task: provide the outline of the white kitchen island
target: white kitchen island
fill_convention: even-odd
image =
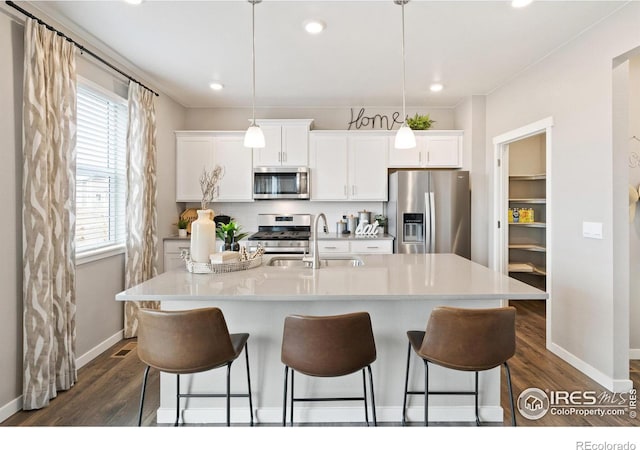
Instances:
[[[289,314],[328,315],[365,311],[370,312],[377,350],[377,360],[372,364],[378,422],[400,422],[401,416],[407,348],[406,330],[424,330],[432,308],[439,305],[480,308],[502,306],[510,299],[547,299],[546,293],[454,254],[433,254],[403,255],[359,255],[363,265],[355,267],[336,262],[315,270],[304,267],[280,267],[268,265],[268,257],[259,268],[223,274],[193,274],[181,269],[167,272],[116,295],[118,301],[158,300],[164,310],[178,310],[217,306],[224,312],[230,332],[250,332],[249,349],[254,406],[258,423],[281,423],[284,368],[279,358],[284,318]],[[363,405],[359,402],[299,403],[295,409],[297,422],[364,422]],[[334,397],[360,395],[362,390],[362,375],[358,373],[340,378],[312,378],[297,374],[295,387],[297,396],[325,395]],[[473,396],[435,396],[430,399],[430,421],[474,422]],[[500,403],[500,369],[493,369],[480,375],[480,416],[483,421],[503,422],[503,413]],[[225,399],[183,398],[185,409],[183,418],[186,423],[225,423]],[[473,373],[464,373],[430,366],[430,389],[473,390]],[[218,369],[184,378],[181,382],[183,392],[224,392],[225,370]],[[175,417],[175,375],[161,374],[161,404],[157,415],[158,423],[172,423]],[[244,358],[240,357],[232,367],[232,392],[246,392]],[[233,423],[249,423],[247,399],[233,398],[231,415]],[[423,363],[413,355],[409,389],[423,389]],[[409,396],[408,421],[423,421],[422,396]]]

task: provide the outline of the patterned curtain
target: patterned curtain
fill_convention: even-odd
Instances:
[[[76,70],[74,45],[31,19],[27,19],[25,25],[23,97],[23,357],[23,410],[43,408],[60,391],[70,389],[77,380],[75,349],[75,214]]]
[[[154,93],[131,81],[129,86],[128,105],[129,117],[127,137],[127,178],[126,223],[127,233],[125,267],[125,290],[157,275],[157,211],[156,206],[157,196],[156,173],[156,133]],[[131,338],[137,336],[137,311],[138,307],[159,309],[159,302],[125,302],[124,323],[124,338]]]

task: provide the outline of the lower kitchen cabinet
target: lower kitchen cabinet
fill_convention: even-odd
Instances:
[[[185,262],[182,260],[181,255],[182,250],[190,250],[190,238],[177,238],[175,239],[165,239],[163,242],[163,256],[164,272],[179,268],[185,268]]]
[[[344,255],[353,254],[393,254],[393,239],[370,239],[364,238],[361,240],[338,239],[334,240],[324,239],[318,240],[318,250],[321,255],[338,254]]]

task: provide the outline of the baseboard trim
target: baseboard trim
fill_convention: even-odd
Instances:
[[[76,359],[76,366],[78,369],[84,366],[111,347],[124,339],[124,331],[120,330],[115,334],[104,341],[100,343],[81,356]]]
[[[0,422],[4,421],[21,410],[23,405],[22,396],[19,397],[11,401],[0,408]]]
[[[619,393],[628,392],[633,386],[631,379],[615,379],[608,376],[571,353],[562,347],[552,342],[548,347],[549,350],[580,371],[601,385],[606,389],[612,392]],[[544,390],[547,386],[534,386]]]
[[[629,359],[634,360],[640,360],[640,349],[630,349],[629,352]]]
[[[98,356],[123,339],[124,334],[122,329],[120,331],[99,344],[81,356],[76,359],[76,366],[78,369],[86,365]],[[13,415],[22,410],[22,395],[17,398],[0,407],[0,423]]]
[[[365,423],[363,407],[306,407],[296,406],[294,410],[294,423]],[[429,411],[429,422],[464,422],[475,423],[475,410],[473,406],[442,406],[440,407],[431,407]],[[195,424],[214,423],[226,423],[226,410],[223,406],[219,408],[191,408],[181,411],[181,423]],[[254,419],[255,423],[272,424],[282,424],[282,408],[260,408],[255,410]],[[381,423],[385,422],[400,423],[402,416],[402,407],[377,407],[376,411],[377,421]],[[480,417],[482,422],[503,422],[503,409],[498,406],[480,406]],[[249,423],[248,407],[244,407],[232,407],[230,416],[232,423]],[[176,412],[174,408],[159,408],[157,412],[157,423],[174,423]],[[422,406],[407,408],[407,422],[422,422],[424,418],[424,411]],[[372,417],[370,412],[369,420],[372,424]],[[287,414],[287,424],[290,419]]]

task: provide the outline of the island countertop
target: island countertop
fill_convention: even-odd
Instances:
[[[146,300],[169,301],[209,300],[221,298],[239,301],[372,300],[493,300],[546,299],[548,294],[526,284],[454,254],[387,254],[381,255],[358,255],[364,264],[358,267],[340,265],[323,267],[315,270],[304,267],[277,267],[268,265],[270,255],[265,257],[261,266],[253,269],[220,274],[193,274],[184,269],[168,271],[116,295],[116,301],[139,301]]]

